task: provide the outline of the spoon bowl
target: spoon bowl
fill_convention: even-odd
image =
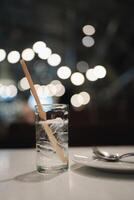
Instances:
[[[131,152],[120,155],[118,153],[114,154],[112,154],[108,152],[104,151],[100,151],[97,147],[93,147],[92,149],[93,151],[94,157],[100,159],[107,161],[116,162],[123,158],[127,157],[134,156],[134,152]]]

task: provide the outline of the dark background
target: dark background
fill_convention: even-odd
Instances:
[[[76,65],[79,61],[83,60],[87,62],[90,69],[98,64],[105,66],[107,73],[106,77],[93,82],[86,80],[82,86],[73,86],[70,80],[61,80],[66,89],[65,94],[57,100],[60,103],[65,103],[69,104],[70,113],[69,116],[69,142],[70,146],[94,145],[120,145],[125,144],[130,145],[134,144],[134,107],[133,105],[134,99],[134,29],[133,25],[134,19],[134,11],[133,13],[134,4],[134,0],[100,0],[102,1],[94,0],[73,0],[48,0],[0,0],[0,48],[5,49],[7,53],[14,49],[20,52],[24,49],[31,47],[35,41],[41,40],[47,43],[50,48],[62,57],[62,61],[60,65],[54,68],[48,65],[47,62],[40,59],[36,56],[32,61],[28,62],[29,69],[35,83],[43,84],[47,84],[54,79],[58,79],[55,71],[62,65],[66,65],[70,67],[73,72],[77,71]],[[19,107],[19,104],[26,105],[30,94],[29,90],[24,92],[18,90],[17,97],[9,101],[0,100],[0,147],[28,147],[35,146],[35,139],[34,116],[31,121],[28,117],[31,108],[27,108],[25,113],[23,113],[23,106]],[[6,59],[0,63],[0,82],[4,79],[10,79],[14,81],[16,85],[19,80],[24,76],[19,63],[11,64]],[[90,92],[91,99],[88,104],[79,108],[71,106],[70,99],[72,95],[82,91]],[[96,31],[93,37],[95,41],[95,45],[90,48],[83,46],[81,41],[84,36],[82,29],[85,24],[93,25]]]

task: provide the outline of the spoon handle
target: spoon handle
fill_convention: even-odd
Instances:
[[[123,159],[122,158],[134,156],[134,152],[129,152],[131,153],[126,153],[119,156],[119,159]]]

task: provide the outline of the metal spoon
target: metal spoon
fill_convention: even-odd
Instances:
[[[127,157],[134,156],[134,152],[131,152],[120,155],[118,153],[114,154],[110,154],[110,153],[104,151],[100,151],[97,147],[93,147],[92,149],[95,156],[97,158],[107,161],[114,161],[114,162],[118,161],[123,158]]]

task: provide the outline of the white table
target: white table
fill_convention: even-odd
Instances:
[[[33,149],[25,149],[21,150],[0,150],[0,199],[3,200],[67,200],[128,200],[134,200],[134,174],[117,174],[94,170],[89,167],[81,166],[70,161],[70,169],[66,172],[62,173],[58,175],[42,175],[36,172],[35,168],[36,156],[36,151]],[[73,153],[80,153],[86,155],[92,152],[90,148],[70,148],[70,159]],[[122,147],[118,149],[123,152],[133,150],[133,147]],[[113,151],[114,150],[110,147],[106,149]]]

